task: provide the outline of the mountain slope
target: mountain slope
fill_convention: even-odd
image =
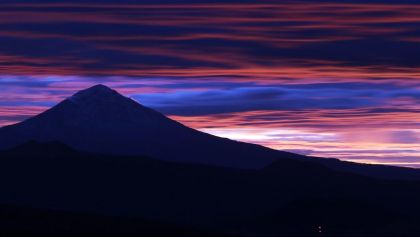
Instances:
[[[185,162],[191,162],[241,168],[260,168],[269,164],[277,158],[298,156],[290,153],[274,151],[257,145],[247,144],[217,137],[194,130],[174,121],[155,111],[145,107],[130,99],[123,96],[103,85],[98,85],[79,92],[45,112],[21,123],[0,129],[0,149],[7,149],[30,140],[45,142],[50,141],[60,141],[78,150],[98,153],[128,155],[145,155],[165,160],[171,160]]]

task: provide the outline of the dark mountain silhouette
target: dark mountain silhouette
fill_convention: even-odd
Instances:
[[[165,160],[188,162],[243,168],[260,168],[269,164],[278,157],[292,157],[297,155],[284,152],[282,153],[255,145],[247,144],[217,137],[194,130],[174,121],[155,111],[145,107],[107,87],[102,85],[97,85],[79,92],[45,112],[21,123],[0,129],[0,149],[7,149],[30,140],[45,142],[52,141],[60,141],[78,150],[106,154],[133,155],[145,155]]]
[[[181,236],[184,231],[186,236],[221,236],[225,235],[242,236],[318,236],[317,226],[321,224],[329,236],[403,236],[415,236],[420,233],[417,227],[420,195],[420,183],[416,182],[381,180],[332,170],[319,164],[291,159],[279,159],[274,166],[259,170],[249,170],[165,161],[141,156],[104,155],[77,151],[59,142],[42,143],[31,141],[11,149],[0,152],[0,185],[2,192],[0,198],[0,232],[25,233],[51,232],[66,233],[93,233],[97,236],[104,236],[104,232],[118,237],[130,234],[144,236]]]
[[[321,164],[331,169],[339,171],[355,173],[378,178],[413,180],[420,180],[420,173],[417,169],[400,168],[388,166],[366,165],[340,161],[335,159],[328,159],[309,157],[286,152],[278,151],[257,145],[240,142],[218,137],[197,131],[168,118],[161,114],[119,94],[115,91],[103,85],[97,85],[79,92],[43,113],[17,124],[0,128],[0,149],[9,149],[29,141],[37,141],[42,142],[59,141],[77,150],[100,154],[117,155],[145,156],[164,160],[212,165],[236,168],[258,169],[270,166],[271,169],[283,163],[282,159],[292,159]]]

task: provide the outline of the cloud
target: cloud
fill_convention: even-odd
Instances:
[[[420,65],[419,28],[419,5],[359,3],[322,2],[307,4],[288,2],[277,3],[271,2],[250,3],[244,0],[235,4],[225,1],[204,1],[200,4],[190,1],[162,4],[139,3],[132,1],[85,2],[77,1],[46,2],[34,4],[30,1],[5,4],[0,11],[0,50],[0,72],[9,74],[70,75],[121,75],[132,76],[147,75],[196,77],[212,75],[258,77],[320,78],[324,77],[347,78],[357,77],[376,78],[416,77]]]
[[[419,69],[420,63],[420,5],[409,1],[381,0],[358,1],[332,0],[304,4],[291,1],[265,1],[185,0],[176,2],[167,0],[143,1],[126,0],[118,1],[19,0],[2,2],[0,14],[0,125],[10,124],[40,112],[77,91],[97,83],[105,84],[192,127],[215,134],[286,150],[298,151],[315,155],[367,162],[380,162],[412,166],[419,165],[418,156],[420,99]]]
[[[190,90],[196,87],[200,88],[199,84],[194,83],[191,85],[187,82],[178,86],[170,85],[174,90],[170,93],[150,93],[134,94],[132,97],[145,104],[169,114],[178,115],[201,115],[221,113],[240,112],[258,110],[283,110],[283,111],[311,109],[343,109],[370,108],[370,113],[375,113],[374,107],[385,107],[392,101],[394,104],[404,93],[404,98],[410,97],[416,100],[416,93],[418,90],[395,84],[383,83],[385,84],[357,83],[327,83],[279,85],[274,83],[270,86],[264,85],[254,85],[250,87],[239,83],[236,87],[232,84],[228,85],[229,89],[211,87],[205,88],[206,84],[202,85],[200,90]],[[376,108],[377,112],[381,112],[385,113],[384,108]],[[409,96],[408,91],[413,94],[413,98]],[[395,110],[397,108],[390,107],[389,109]],[[416,106],[413,100],[412,106]]]

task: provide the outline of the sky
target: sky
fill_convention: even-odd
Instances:
[[[0,0],[0,126],[16,123],[45,110],[79,90],[99,83],[107,85],[147,106],[155,109],[191,127],[216,135],[307,155],[338,158],[358,162],[387,164],[420,168],[420,5],[414,1],[261,1],[193,0],[117,1],[24,0],[6,1]]]

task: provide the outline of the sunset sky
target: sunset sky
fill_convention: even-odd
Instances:
[[[0,126],[16,123],[45,110],[79,90],[100,83],[110,86],[122,93],[191,127],[217,135],[308,155],[337,158],[368,163],[379,163],[415,167],[420,167],[420,4],[404,1],[205,1],[198,0],[170,1],[65,1],[27,0],[23,1],[0,1]]]

